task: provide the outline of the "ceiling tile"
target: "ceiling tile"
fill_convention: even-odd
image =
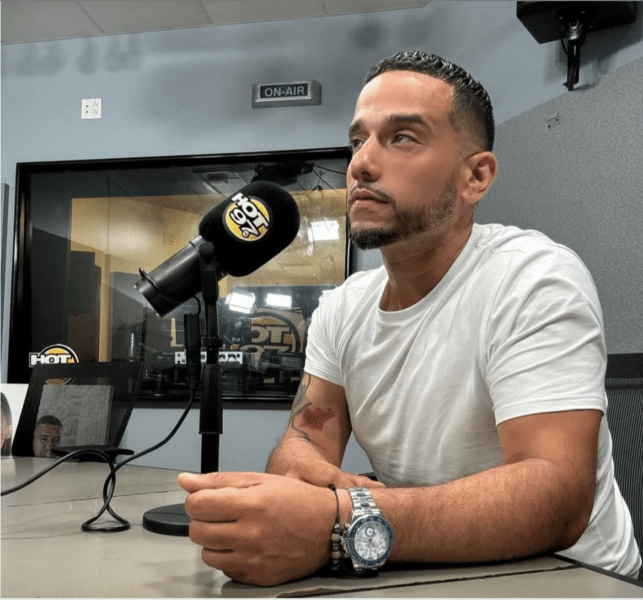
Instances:
[[[98,35],[103,33],[87,14],[79,7],[78,2],[60,0],[55,2],[32,0],[25,2],[4,0],[1,4],[2,16],[2,43],[12,43]]]
[[[412,0],[194,0],[84,0],[78,1],[56,0],[2,0],[2,43],[14,43],[160,30],[189,28],[219,24],[269,21],[419,7],[426,5],[428,1]]]
[[[322,16],[326,14],[323,1],[318,0],[203,0],[203,4],[213,21],[218,24],[266,21]]]
[[[359,0],[325,0],[328,15],[343,14],[362,13],[389,10],[404,9],[420,7],[428,4],[428,1],[414,0],[391,0],[387,1]]]
[[[213,24],[203,6],[202,2],[195,0],[183,0],[179,1],[157,0],[86,0],[79,3],[91,16],[101,29],[107,34],[188,28]]]

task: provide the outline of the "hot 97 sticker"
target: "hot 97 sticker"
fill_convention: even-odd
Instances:
[[[243,241],[247,241],[251,242],[261,239],[267,232],[270,226],[270,214],[267,206],[260,199],[245,196],[241,193],[237,193],[232,199],[231,203],[226,210],[224,214],[224,222],[229,232],[235,237]]]

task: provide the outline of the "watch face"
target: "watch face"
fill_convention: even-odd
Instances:
[[[347,541],[349,553],[355,561],[367,567],[373,567],[383,563],[391,552],[393,537],[391,527],[383,517],[377,516],[365,516],[354,523],[349,532]]]

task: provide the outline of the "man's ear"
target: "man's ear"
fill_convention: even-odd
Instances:
[[[461,196],[464,201],[470,204],[475,205],[487,192],[491,186],[496,176],[498,168],[498,164],[496,156],[491,151],[483,151],[474,154],[465,160],[464,169],[464,183]]]

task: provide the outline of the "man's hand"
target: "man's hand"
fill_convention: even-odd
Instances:
[[[385,487],[383,483],[375,481],[366,476],[351,473],[343,471],[337,467],[321,459],[294,459],[290,462],[288,470],[284,475],[320,487],[328,487],[329,484],[333,484],[337,489],[348,487],[357,487],[378,488]]]
[[[293,478],[267,474],[214,472],[202,475],[184,473],[179,476],[179,483],[189,494],[185,504],[187,513],[192,519],[190,526],[190,539],[203,547],[202,558],[204,562],[240,582],[266,586],[275,585],[310,574],[322,567],[329,559],[329,540],[336,513],[336,502],[332,491],[311,485]]]

